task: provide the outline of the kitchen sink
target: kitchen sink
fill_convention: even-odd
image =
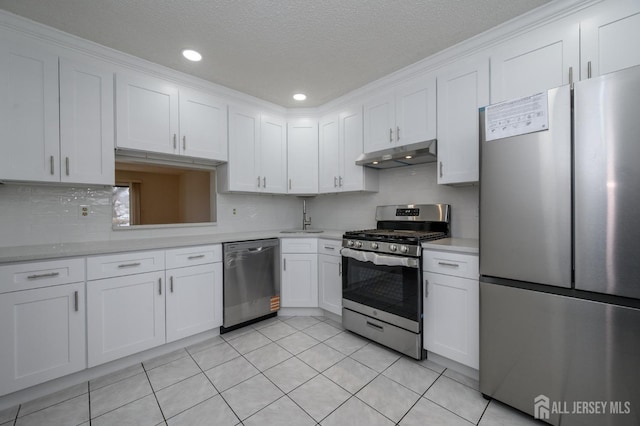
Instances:
[[[305,230],[301,229],[296,229],[292,230],[284,230],[279,232],[284,233],[320,233],[324,232],[323,230],[309,229]]]

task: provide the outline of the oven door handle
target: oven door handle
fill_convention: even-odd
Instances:
[[[386,266],[399,266],[419,269],[420,265],[419,258],[392,256],[370,252],[355,250],[347,248],[342,248],[340,252],[342,256],[364,262],[370,262],[375,265]]]

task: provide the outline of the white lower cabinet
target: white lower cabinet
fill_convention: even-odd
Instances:
[[[319,307],[337,315],[342,315],[342,258],[340,255],[340,241],[330,240],[324,240],[320,239],[318,245],[318,275],[319,279],[318,286],[318,303]]]
[[[0,370],[0,396],[78,371],[86,368],[84,265],[83,258],[67,260],[13,264],[0,267]]]
[[[221,245],[171,250],[166,251],[166,265],[179,264],[181,259],[185,262],[192,262],[195,266],[180,267],[166,270],[167,287],[166,304],[166,341],[170,342],[218,327],[222,325],[222,270]]]
[[[423,327],[424,331],[424,346],[427,351],[437,354],[475,369],[479,369],[479,299],[478,260],[477,255],[425,250],[424,255],[424,279],[425,283]]]
[[[165,342],[165,288],[164,277],[164,270],[97,280],[87,282],[88,365],[91,367],[161,345]]]
[[[317,239],[313,238],[290,238],[292,239],[281,239],[281,307],[318,307],[318,268]]]

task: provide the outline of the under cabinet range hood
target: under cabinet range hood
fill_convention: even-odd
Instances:
[[[370,153],[364,153],[357,158],[355,164],[378,169],[384,169],[414,165],[434,162],[437,160],[436,153],[436,139],[427,141],[401,146]]]

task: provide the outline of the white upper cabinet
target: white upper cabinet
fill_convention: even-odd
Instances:
[[[386,91],[368,100],[364,106],[364,152],[373,152],[389,148],[430,140],[436,138],[436,77],[432,74],[426,74],[408,80],[398,85],[391,91]]]
[[[227,161],[227,108],[226,104],[207,94],[190,89],[181,88],[179,92],[180,117],[179,121],[180,135],[180,144],[179,149],[181,154],[191,157]]]
[[[356,165],[355,161],[361,154],[363,150],[363,117],[362,108],[358,106],[344,109],[338,114],[331,114],[321,118],[319,126],[319,193],[333,193],[347,191],[378,191],[378,175],[376,170]]]
[[[297,119],[287,124],[287,144],[288,194],[318,194],[318,125],[315,120],[307,119]]]
[[[248,107],[230,105],[229,110],[229,162],[220,167],[218,177],[219,191],[287,193],[287,162],[286,125],[284,119],[276,115],[266,115],[255,109]]]
[[[504,43],[491,50],[491,104],[515,98],[526,96],[569,83],[571,74],[575,82],[579,79],[580,47],[580,28],[578,22],[566,20],[557,21],[526,33]]]
[[[438,184],[460,184],[477,182],[479,178],[479,143],[478,139],[479,119],[478,108],[489,104],[489,59],[484,57],[461,60],[449,65],[438,74],[438,125],[438,144],[437,148],[438,162]]]
[[[116,82],[116,114],[117,120],[116,147],[154,153],[180,155],[211,160],[227,161],[226,143],[227,125],[226,105],[209,95],[185,88],[181,88],[167,81],[144,75],[119,73]]]
[[[114,185],[114,151],[113,72],[100,65],[64,58],[60,58],[60,148],[61,182]]]
[[[0,179],[48,182],[69,182],[87,184],[113,185],[113,74],[106,66],[86,60],[60,59],[53,49],[37,42],[17,35],[0,31],[0,136],[3,141],[0,159]]]
[[[622,0],[614,3],[608,2],[594,6],[591,17],[581,22],[580,26],[581,34],[581,79],[590,78],[640,64],[640,49],[637,45],[637,41],[640,40],[640,2],[629,0]]]

